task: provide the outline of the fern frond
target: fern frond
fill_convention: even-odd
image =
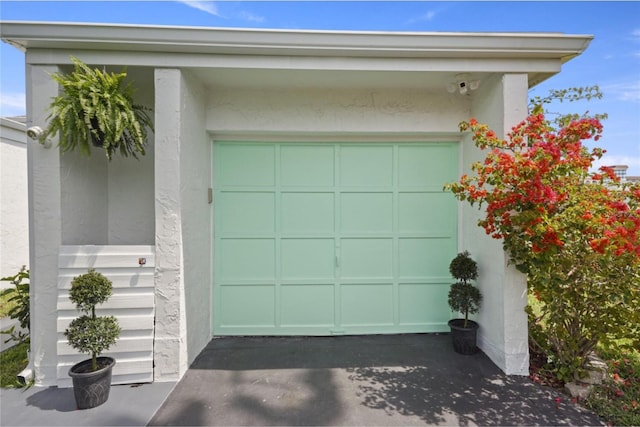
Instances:
[[[118,152],[124,157],[131,155],[136,158],[138,154],[144,155],[147,142],[147,129],[153,130],[152,120],[147,113],[148,109],[133,103],[133,90],[131,82],[126,83],[127,72],[111,73],[90,67],[75,57],[71,57],[75,69],[69,74],[55,73],[51,76],[59,85],[61,89],[60,95],[54,98],[49,107],[48,125],[41,136],[42,140],[59,134],[59,146],[62,153],[78,149],[82,154],[91,155],[92,140],[100,140],[108,159],[111,160],[114,152]]]

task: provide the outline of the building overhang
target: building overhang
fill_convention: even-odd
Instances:
[[[478,73],[527,73],[532,86],[560,71],[561,65],[584,51],[592,39],[593,35],[572,35],[560,33],[488,33],[436,32],[400,32],[281,30],[165,26],[75,23],[25,22],[7,21],[1,23],[1,36],[4,41],[27,53],[27,62],[34,64],[69,64],[69,53],[82,54],[84,62],[108,65],[133,65],[162,67],[177,66],[202,70],[216,68],[222,70],[251,69],[348,71],[394,73],[453,73],[457,72]]]

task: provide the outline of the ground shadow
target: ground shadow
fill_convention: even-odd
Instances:
[[[570,399],[554,390],[542,388],[523,377],[508,377],[502,374],[484,375],[469,369],[475,361],[459,362],[454,370],[443,370],[436,366],[349,368],[352,380],[358,384],[363,406],[383,411],[390,415],[417,416],[429,425],[458,425],[463,426],[486,425],[602,425],[597,417],[571,403]]]
[[[50,387],[35,393],[27,397],[26,402],[28,406],[33,406],[46,411],[52,410],[60,412],[70,412],[78,410],[72,388],[67,388],[61,389],[54,387]]]
[[[471,357],[454,354],[449,334],[393,335],[330,337],[230,337],[213,340],[200,354],[149,425],[470,425],[602,425],[597,416],[571,403],[567,397],[554,390],[535,384],[526,377],[505,376],[481,351]]]

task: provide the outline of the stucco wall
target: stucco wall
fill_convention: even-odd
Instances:
[[[27,144],[24,124],[14,121],[2,118],[0,124],[0,265],[0,277],[11,276],[18,272],[23,265],[29,266],[28,193]],[[13,286],[8,282],[4,281],[0,283],[0,288],[5,288]]]
[[[156,288],[155,292],[156,316],[156,330],[154,348],[154,358],[155,364],[154,379],[158,381],[171,381],[178,380],[188,367],[186,339],[186,323],[184,285],[184,273],[181,196],[180,165],[181,137],[181,72],[177,69],[155,69],[155,76],[155,172],[156,264]]]
[[[208,201],[208,190],[211,185],[211,140],[206,131],[205,122],[205,103],[207,92],[197,79],[177,69],[162,69],[155,72],[156,92],[156,195],[157,229],[156,240],[158,257],[156,290],[157,318],[155,361],[156,365],[155,379],[161,381],[174,380],[180,378],[211,337],[212,318],[211,289],[212,248],[211,207]]]
[[[304,134],[325,133],[341,134],[360,133],[375,133],[380,135],[416,132],[438,133],[457,132],[458,121],[469,113],[470,102],[467,98],[448,94],[443,90],[437,93],[410,89],[344,89],[340,90],[321,88],[297,89],[275,88],[265,89],[217,88],[209,99],[207,113],[207,128],[214,132],[232,132],[237,131],[263,134],[273,132],[299,132]]]
[[[476,207],[472,207],[462,202],[460,220],[462,248],[467,249],[478,262],[479,266],[478,285],[483,294],[484,304],[477,317],[480,327],[478,340],[480,348],[500,367],[508,374],[528,375],[527,319],[524,310],[526,304],[526,284],[525,277],[508,264],[508,259],[503,250],[501,241],[489,238],[477,224],[482,212]],[[489,125],[499,137],[504,137],[511,128],[527,115],[527,75],[497,75],[483,83],[474,100],[471,116]],[[462,143],[464,173],[471,173],[471,164],[484,158],[485,154],[475,147],[468,133]]]
[[[146,146],[146,154],[135,159],[115,156],[108,166],[108,245],[155,245],[155,235],[154,166],[154,133],[149,131],[147,136],[150,142]],[[154,116],[153,108],[154,103],[153,69],[127,67],[128,80],[133,82],[135,89],[135,101],[150,108],[148,113],[153,122]]]
[[[55,385],[57,376],[56,331],[58,259],[62,236],[60,151],[53,147],[48,149],[39,144],[28,144],[29,194],[29,237],[30,253],[31,355],[36,374],[36,383],[40,385]],[[52,98],[58,94],[58,85],[49,75],[58,71],[58,67],[52,66],[27,65],[27,126],[46,127],[47,108]]]
[[[67,152],[60,156],[60,161],[62,232],[62,244],[69,245],[104,245],[108,243],[108,208],[107,161],[104,155],[98,150],[94,149],[90,157],[83,156],[78,152]]]
[[[188,364],[192,362],[211,338],[213,308],[211,299],[212,279],[212,204],[209,204],[208,191],[212,184],[211,172],[212,166],[211,148],[213,143],[206,131],[205,122],[205,104],[207,97],[207,92],[200,82],[184,71],[181,82],[181,95],[182,105],[180,166],[181,176],[182,233],[183,237],[185,302],[187,330]]]

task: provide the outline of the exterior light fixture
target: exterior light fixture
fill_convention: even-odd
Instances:
[[[453,93],[457,92],[462,95],[466,95],[471,91],[477,90],[480,84],[480,80],[470,80],[470,76],[467,74],[457,74],[455,77],[455,82],[451,82],[447,83],[446,88],[448,93]]]

